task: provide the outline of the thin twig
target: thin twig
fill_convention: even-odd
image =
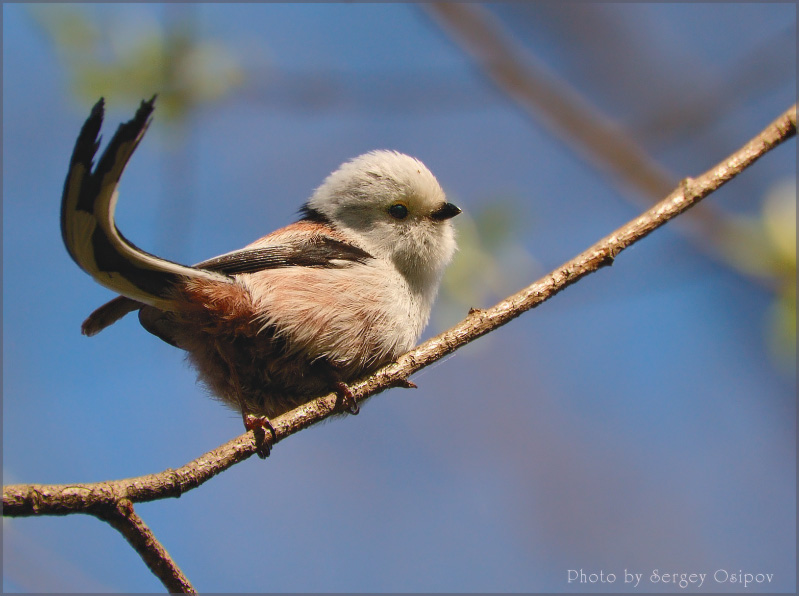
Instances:
[[[740,173],[773,148],[796,134],[796,105],[794,105],[739,150],[699,177],[686,179],[662,201],[539,280],[487,310],[472,310],[462,322],[400,357],[398,361],[381,369],[370,377],[351,386],[354,397],[359,401],[393,386],[399,385],[412,374],[447,355],[469,342],[492,331],[545,301],[580,279],[611,263],[623,250],[685,211]],[[83,512],[102,506],[114,506],[123,499],[136,502],[179,496],[236,463],[250,457],[260,446],[252,430],[178,469],[130,479],[88,484],[56,485],[8,485],[3,490],[3,514],[9,516],[56,515]],[[328,417],[336,411],[338,397],[332,393],[303,405],[271,421],[278,441]]]
[[[182,593],[195,594],[196,590],[152,532],[135,511],[130,500],[122,498],[110,507],[97,508],[93,513],[97,517],[106,521],[123,535],[153,573],[171,593]]]

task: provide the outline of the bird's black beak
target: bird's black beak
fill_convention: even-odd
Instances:
[[[449,219],[461,213],[463,211],[452,203],[446,203],[431,213],[431,216],[434,220],[441,221]]]

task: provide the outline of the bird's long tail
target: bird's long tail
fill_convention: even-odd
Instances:
[[[93,160],[99,146],[99,134],[104,114],[104,102],[101,98],[93,108],[77,139],[64,188],[61,212],[61,227],[64,243],[73,260],[99,283],[129,299],[167,311],[176,310],[178,306],[173,291],[177,284],[193,277],[217,281],[232,281],[229,277],[215,272],[182,265],[151,255],[135,246],[120,233],[115,224],[114,217],[119,180],[124,169],[150,124],[155,97],[150,100],[142,102],[133,119],[120,125],[93,171]],[[121,300],[107,325],[140,305]]]

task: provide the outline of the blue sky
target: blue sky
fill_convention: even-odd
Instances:
[[[765,335],[773,294],[699,250],[671,224],[627,251],[615,263],[505,327],[414,377],[418,391],[387,391],[368,402],[359,414],[313,427],[279,444],[269,459],[246,461],[179,499],[140,505],[136,508],[200,591],[481,591],[556,592],[625,591],[623,572],[713,573],[718,570],[774,575],[758,592],[796,589],[796,377],[771,357]],[[313,189],[341,162],[373,148],[392,148],[417,156],[435,173],[451,200],[472,216],[508,200],[517,220],[505,237],[511,248],[496,258],[509,294],[567,260],[640,212],[629,190],[598,171],[490,84],[470,59],[416,4],[299,5],[200,5],[193,12],[199,36],[224,43],[245,68],[248,83],[223,101],[200,108],[187,121],[185,142],[176,144],[158,116],[123,176],[117,224],[126,236],[150,252],[189,264],[231,250],[289,222]],[[88,482],[142,475],[181,465],[242,432],[240,417],[208,397],[177,350],[148,335],[132,316],[91,339],[79,335],[80,321],[112,295],[73,265],[61,243],[58,224],[60,194],[72,144],[92,104],[71,94],[67,71],[24,4],[3,5],[3,482]],[[641,142],[676,179],[700,173],[735,150],[796,100],[796,10],[793,4],[537,5],[492,5],[492,12],[523,46]],[[4,591],[157,591],[161,587],[118,534],[92,517],[4,520]],[[796,141],[789,141],[707,200],[729,212],[754,215],[774,184],[796,179]],[[134,31],[137,23],[182,18],[180,5],[97,5],[105,26]],[[706,101],[714,108],[690,128],[658,129],[653,124],[666,108]],[[775,79],[737,77],[769,49],[788,67]],[[568,569],[617,574],[614,585],[583,585],[567,582]],[[135,108],[109,102],[104,138]],[[448,300],[426,335],[467,312]],[[710,579],[702,591],[734,591],[738,586]],[[478,287],[492,272],[464,264]],[[634,591],[673,591],[650,582]],[[503,296],[486,289],[484,308]]]

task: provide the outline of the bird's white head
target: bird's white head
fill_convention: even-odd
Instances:
[[[455,235],[450,219],[462,211],[449,202],[436,179],[423,163],[413,157],[394,151],[377,150],[354,158],[329,175],[308,201],[306,208],[319,213],[340,230],[353,236],[363,248],[376,257],[390,259],[413,287],[436,287],[445,266],[449,263],[456,249]]]

